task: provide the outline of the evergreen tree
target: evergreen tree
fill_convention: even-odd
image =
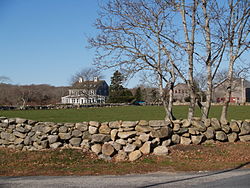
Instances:
[[[111,78],[111,83],[109,91],[109,102],[113,103],[117,103],[130,102],[133,100],[133,96],[131,91],[130,90],[125,88],[122,85],[122,81],[123,83],[124,78],[120,72],[116,70]]]
[[[134,97],[136,101],[142,101],[143,99],[142,100],[143,96],[142,98],[142,92],[140,87],[139,86],[136,90],[135,95]]]

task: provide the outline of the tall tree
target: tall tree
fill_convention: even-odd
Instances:
[[[174,66],[175,60],[179,54],[175,53],[176,54],[171,53],[171,49],[176,47],[173,45],[168,45],[162,36],[167,33],[173,37],[175,36],[174,32],[169,32],[174,20],[169,16],[170,4],[171,1],[147,0],[149,1],[141,0],[137,1],[133,0],[110,0],[107,4],[102,7],[100,15],[95,24],[97,29],[101,32],[95,37],[89,39],[90,46],[96,49],[96,57],[95,62],[98,67],[109,68],[118,67],[130,75],[133,75],[141,71],[148,71],[156,78],[160,97],[166,111],[166,120],[170,120],[175,119],[172,112],[172,102],[173,88],[176,78]],[[169,99],[167,99],[164,91],[167,86],[171,94]]]
[[[250,38],[249,40],[250,24],[249,20],[250,14],[250,0],[229,0],[227,6],[225,13],[225,17],[222,28],[226,38],[227,44],[227,54],[229,58],[227,78],[228,83],[227,88],[225,95],[225,99],[224,105],[222,109],[220,120],[226,123],[227,121],[227,114],[231,96],[234,71],[236,61],[237,61],[244,52],[250,48]]]

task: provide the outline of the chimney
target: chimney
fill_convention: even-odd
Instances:
[[[100,81],[99,80],[99,78],[98,77],[94,77],[93,81],[96,82]]]
[[[82,83],[83,82],[83,78],[81,77],[79,77],[79,83]]]

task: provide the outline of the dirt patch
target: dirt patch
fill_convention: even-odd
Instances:
[[[170,147],[171,153],[167,156],[158,156],[150,155],[144,156],[140,159],[134,162],[119,162],[111,161],[107,162],[103,160],[98,159],[94,154],[80,150],[66,149],[60,150],[30,151],[22,152],[4,148],[0,148],[0,175],[5,176],[53,175],[105,175],[109,174],[116,175],[136,173],[146,173],[160,171],[197,171],[218,170],[234,168],[250,168],[250,143],[244,143],[239,142],[235,143],[218,143],[206,145],[190,145],[188,146],[178,145]]]

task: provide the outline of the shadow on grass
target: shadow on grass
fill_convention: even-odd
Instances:
[[[234,168],[229,169],[216,172],[214,172],[207,174],[193,177],[180,179],[176,180],[173,180],[165,182],[157,183],[149,185],[146,185],[142,187],[137,187],[140,188],[154,187],[156,186],[165,185],[173,183],[185,181],[189,180],[196,179],[204,177],[208,177],[211,176],[225,173],[233,171],[241,168],[245,166],[250,164],[250,162],[245,162],[247,163],[244,163]]]

